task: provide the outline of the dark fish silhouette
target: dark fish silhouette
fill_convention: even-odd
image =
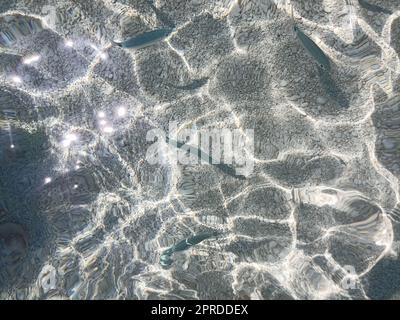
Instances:
[[[171,266],[173,262],[172,257],[173,253],[177,252],[184,251],[195,245],[199,244],[201,242],[210,238],[215,237],[219,235],[219,233],[215,231],[216,232],[209,232],[201,233],[185,239],[172,246],[166,250],[162,253],[160,259],[160,263],[162,267],[167,268]]]
[[[161,28],[163,29],[158,29],[141,34],[133,37],[122,42],[111,41],[116,45],[121,47],[126,48],[138,49],[150,46],[156,43],[165,39],[173,32],[173,28]]]
[[[378,13],[382,13],[391,15],[393,13],[391,10],[381,7],[377,5],[371,4],[364,0],[358,0],[359,3],[361,7],[369,11]]]
[[[197,156],[200,161],[203,161],[217,167],[219,169],[226,174],[241,180],[245,180],[246,178],[245,176],[241,175],[236,175],[236,171],[234,168],[227,164],[220,164],[222,163],[216,164],[212,162],[214,162],[211,156],[204,152],[200,149],[196,149],[192,147],[192,151],[194,149]],[[178,149],[182,148],[185,144],[185,143],[169,139],[169,137],[166,137],[166,142],[169,144],[175,145]]]
[[[318,63],[318,71],[321,82],[325,90],[330,97],[336,101],[343,108],[349,108],[349,102],[342,91],[338,87],[332,78],[330,74],[331,68],[331,62],[330,60],[323,51],[316,43],[299,29],[294,21],[293,14],[293,6],[292,11],[293,29],[297,37],[300,41],[302,45],[308,52]]]
[[[307,51],[318,63],[320,67],[328,71],[330,71],[330,60],[325,54],[322,49],[320,49],[316,43],[309,37],[299,28],[298,27],[294,21],[293,16],[293,8],[292,6],[292,11],[293,29],[295,34],[300,41],[302,45]]]

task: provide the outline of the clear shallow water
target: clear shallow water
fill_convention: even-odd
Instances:
[[[1,6],[0,101],[1,114],[0,193],[0,290],[3,298],[138,299],[228,299],[241,298],[264,299],[319,299],[378,298],[397,261],[397,217],[393,210],[398,203],[399,149],[399,86],[398,5],[393,1],[370,1],[393,11],[392,15],[369,12],[357,5],[357,1],[317,1],[312,7],[305,1],[293,1],[294,21],[324,52],[332,62],[329,78],[321,78],[318,65],[294,34],[290,6],[272,1],[242,1],[240,7],[234,1],[158,1],[157,6],[176,26],[176,30],[164,41],[136,51],[110,46],[110,42],[161,27],[160,18],[145,1],[104,1],[95,2],[5,1]],[[151,144],[145,137],[152,128],[167,130],[173,120],[182,128],[254,129],[254,172],[242,181],[210,165],[183,166],[175,163],[166,148],[164,164],[152,165],[145,158]],[[166,249],[197,234],[218,231],[219,237],[206,239],[185,251],[174,252],[170,268],[163,268],[159,260]],[[338,91],[350,105],[345,109],[337,98]],[[384,298],[397,298],[396,286]]]

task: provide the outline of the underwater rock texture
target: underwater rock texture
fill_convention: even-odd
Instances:
[[[139,0],[1,0],[0,5],[0,299],[248,299],[400,299],[398,268],[400,208],[399,204],[400,150],[400,4],[396,0],[341,1],[275,0],[163,0],[153,1]],[[180,130],[190,128],[205,129],[254,130],[254,151],[246,155],[255,165],[247,179],[238,179],[223,167],[202,164],[186,165],[173,162],[174,149],[165,144],[161,150],[163,163],[149,163],[146,153],[154,143],[145,137],[153,129],[167,130],[174,120]],[[172,33],[140,49],[122,48],[112,44],[174,25]]]

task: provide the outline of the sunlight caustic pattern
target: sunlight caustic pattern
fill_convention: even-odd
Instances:
[[[18,298],[219,299],[335,299],[368,298],[368,274],[383,257],[396,254],[393,246],[399,209],[400,143],[398,134],[400,114],[399,5],[390,0],[370,1],[390,11],[372,13],[356,1],[308,1],[246,0],[239,1],[155,0],[156,11],[147,1],[74,0],[54,1],[2,1],[0,8],[0,298]],[[180,128],[254,130],[254,170],[246,179],[238,179],[211,165],[182,165],[176,162],[166,146],[163,164],[148,164],[145,154],[151,143],[146,140],[147,131],[158,128],[166,131],[173,120]],[[133,51],[116,46],[112,42],[165,26],[166,17],[176,25],[164,41]],[[312,56],[302,34],[319,47],[330,60],[329,76]],[[189,238],[182,250],[166,250]],[[168,269],[160,263],[166,256],[169,252]],[[213,235],[196,242],[195,235]]]

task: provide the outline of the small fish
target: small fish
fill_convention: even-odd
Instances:
[[[190,83],[186,85],[179,86],[171,85],[170,86],[176,89],[189,91],[191,90],[195,90],[199,88],[204,86],[209,80],[209,78],[203,78],[199,79],[196,79],[194,80]]]
[[[227,164],[220,164],[222,163],[216,164],[212,162],[214,162],[211,156],[201,150],[201,149],[197,149],[197,152],[194,153],[197,154],[198,159],[205,162],[215,166],[223,172],[231,176],[241,180],[245,180],[246,178],[245,176],[241,175],[236,175],[236,171],[234,168]],[[169,139],[169,137],[166,137],[166,142],[169,144],[175,145],[178,149],[182,148],[185,144],[185,143]]]
[[[384,8],[381,7],[377,5],[371,4],[364,0],[358,0],[359,3],[361,7],[369,11],[378,13],[382,13],[391,15],[393,13],[391,10]]]
[[[330,60],[325,54],[322,49],[319,48],[318,45],[299,28],[298,27],[294,21],[293,16],[293,8],[292,6],[292,11],[293,29],[295,34],[300,41],[302,45],[308,52],[318,63],[320,67],[328,71],[330,71],[331,68],[330,64]]]
[[[133,37],[122,42],[118,42],[112,41],[113,44],[124,48],[129,48],[138,49],[150,46],[165,39],[172,33],[174,29],[170,28],[161,28],[163,29],[158,29],[141,34]]]
[[[202,233],[185,239],[181,241],[172,247],[172,252],[175,252],[184,251],[193,246],[205,240],[218,235],[217,231],[212,233]]]
[[[198,244],[201,242],[210,238],[218,236],[219,234],[219,233],[215,231],[210,233],[211,232],[202,233],[186,239],[186,243],[187,243],[191,246]]]
[[[215,166],[220,170],[226,174],[234,177],[240,180],[246,180],[246,177],[242,175],[238,175],[237,176],[236,171],[233,167],[226,164],[221,163],[219,164],[212,164]]]
[[[160,259],[160,263],[163,268],[168,268],[172,265],[173,261],[170,255],[166,254],[162,254],[164,255],[161,255]]]
[[[171,266],[173,262],[172,257],[173,253],[177,252],[184,251],[195,245],[199,244],[201,242],[210,238],[218,236],[220,234],[219,233],[215,231],[213,232],[207,232],[198,234],[180,241],[166,250],[161,254],[160,260],[160,264],[164,267],[166,268]]]

